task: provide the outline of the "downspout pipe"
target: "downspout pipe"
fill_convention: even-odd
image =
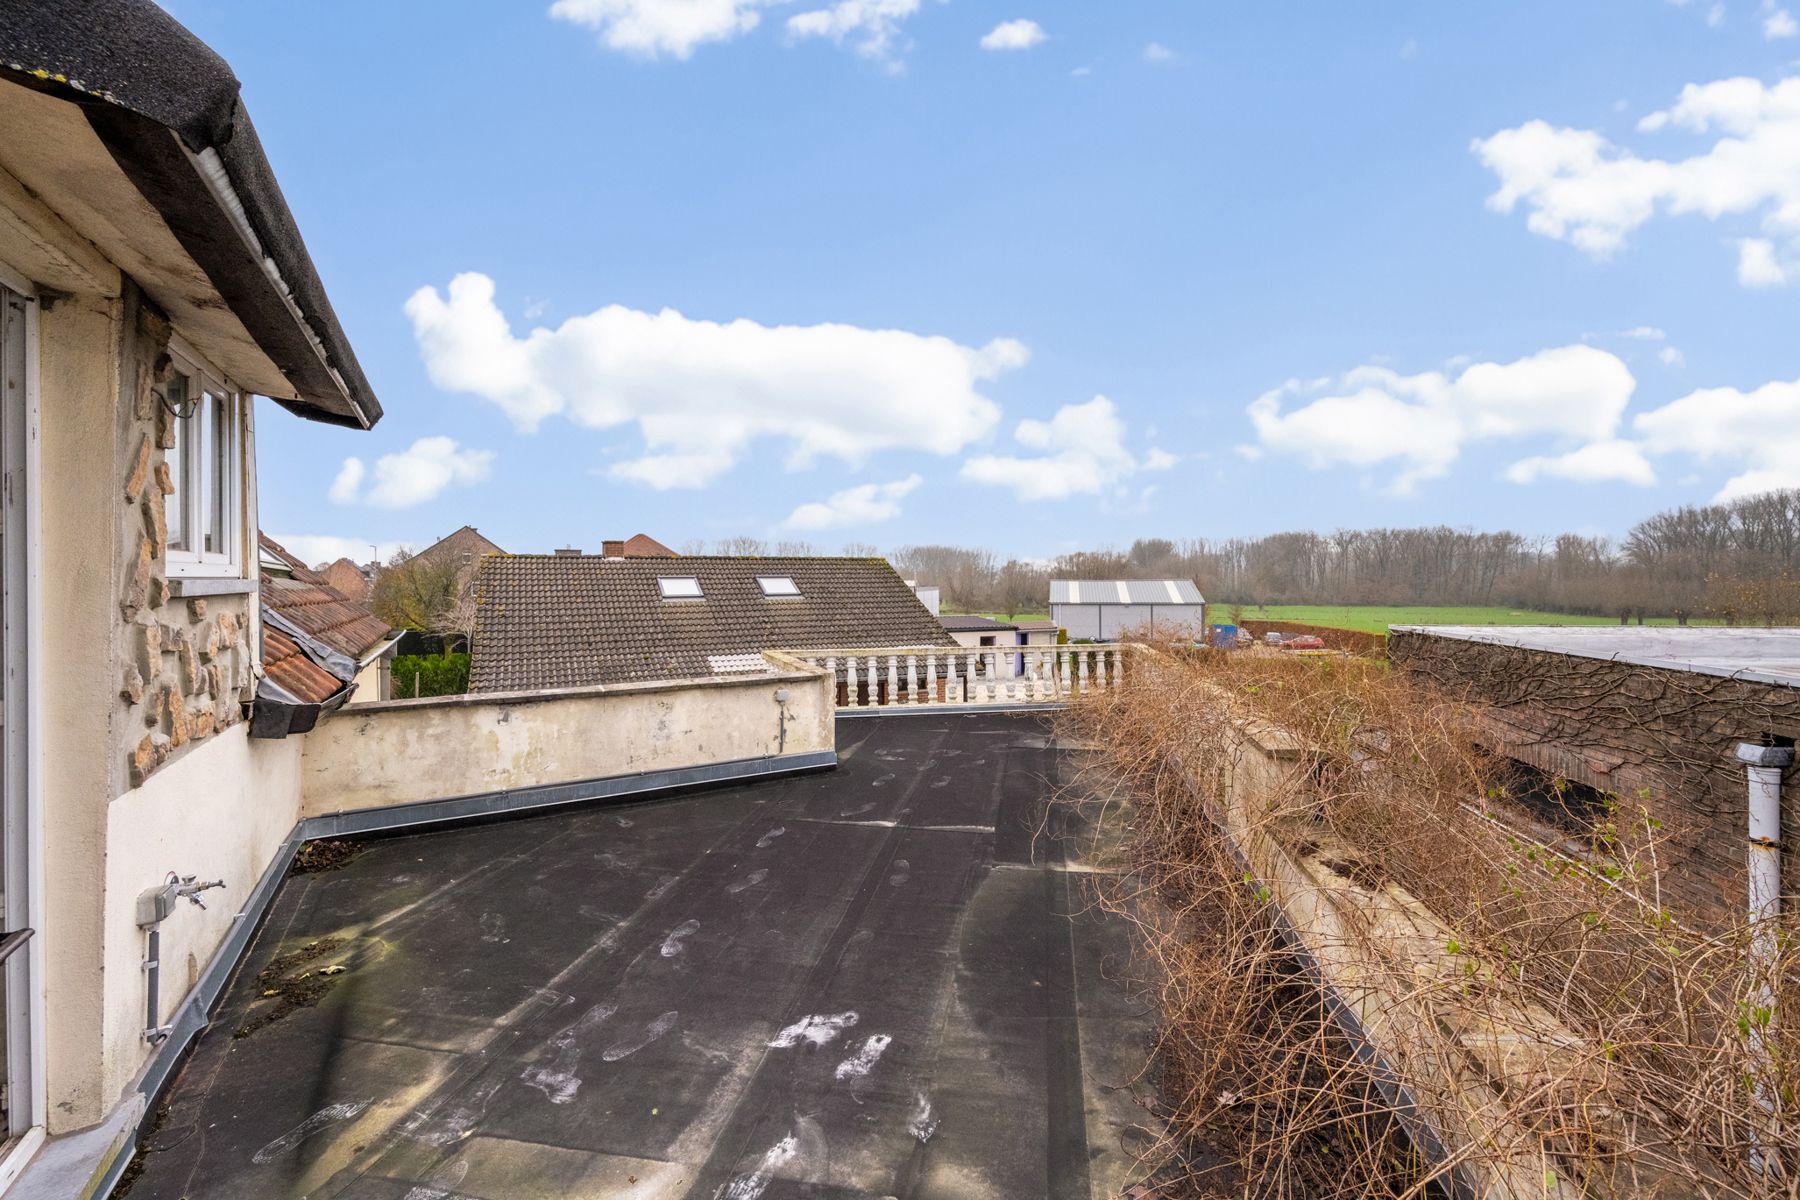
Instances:
[[[1747,851],[1751,965],[1754,979],[1750,1003],[1748,1042],[1756,1071],[1754,1086],[1759,1104],[1773,1114],[1776,1097],[1768,1091],[1767,1074],[1776,1024],[1773,978],[1777,963],[1782,874],[1781,837],[1782,773],[1796,761],[1794,747],[1745,742],[1737,746],[1737,759],[1745,765],[1748,788]]]

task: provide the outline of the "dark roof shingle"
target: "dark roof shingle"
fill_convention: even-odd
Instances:
[[[885,560],[862,558],[770,558],[691,556],[669,559],[609,559],[597,556],[491,556],[477,579],[478,612],[470,690],[476,692],[541,690],[623,682],[712,676],[709,657],[785,648],[804,649],[954,645],[942,627]],[[697,578],[704,596],[696,600],[663,600],[657,580],[662,577]],[[800,591],[799,597],[764,597],[757,576],[790,576]]]

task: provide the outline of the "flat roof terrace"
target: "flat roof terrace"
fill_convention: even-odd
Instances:
[[[1142,1071],[1153,1031],[1148,1006],[1127,989],[1128,930],[1094,906],[1081,856],[1098,802],[1057,795],[1070,761],[1034,716],[933,713],[841,722],[841,765],[836,772],[372,841],[339,869],[289,878],[210,1027],[172,1087],[127,1194],[134,1200],[342,1197],[346,1200],[524,1200],[529,1197],[1115,1197],[1129,1178],[1131,1129],[1148,1118],[1124,1085]]]

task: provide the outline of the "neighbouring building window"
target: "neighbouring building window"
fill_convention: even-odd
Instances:
[[[800,596],[800,591],[794,580],[790,577],[757,577],[757,581],[762,592],[766,597],[796,597]]]
[[[187,575],[235,575],[240,573],[243,538],[242,487],[243,397],[224,384],[221,378],[189,361],[177,358],[174,376],[165,387],[165,402],[175,415],[175,444],[167,456],[175,492],[167,498],[168,558],[171,573]]]
[[[657,579],[662,598],[675,599],[702,598],[703,594],[698,579],[693,577],[664,577]]]

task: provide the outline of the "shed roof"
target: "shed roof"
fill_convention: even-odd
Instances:
[[[1615,626],[1414,626],[1391,626],[1395,632],[1493,644],[1581,658],[1609,660],[1662,669],[1736,678],[1790,687],[1800,687],[1800,628],[1766,628]]]
[[[1050,602],[1054,605],[1070,604],[1165,605],[1199,605],[1205,603],[1198,587],[1190,580],[1135,580],[1057,580],[1050,583]]]
[[[477,580],[478,616],[472,663],[471,692],[552,689],[631,681],[711,676],[711,658],[785,648],[953,646],[954,642],[884,559],[702,556],[610,559],[597,556],[499,556],[486,559]],[[658,579],[694,579],[702,592],[698,599],[665,599]],[[791,577],[798,596],[765,596],[757,577]]]
[[[987,632],[1001,630],[1017,630],[1019,625],[972,614],[943,614],[939,619],[945,630],[952,632]]]
[[[131,243],[132,216],[99,181],[98,170],[120,171],[166,226],[166,232],[207,279],[227,310],[273,372],[238,380],[306,417],[361,428],[373,425],[382,411],[342,330],[239,94],[241,86],[227,63],[152,0],[0,0],[0,80],[76,107],[101,146],[90,165],[81,138],[59,135],[49,142],[29,142],[36,158],[66,156],[73,173],[66,179],[38,160],[20,164],[21,180],[65,213],[116,262],[134,262],[146,247]],[[139,280],[163,306],[178,314],[193,308],[195,299],[151,273]],[[82,192],[79,205],[58,204],[58,188]],[[73,211],[78,207],[97,213],[92,221]]]

